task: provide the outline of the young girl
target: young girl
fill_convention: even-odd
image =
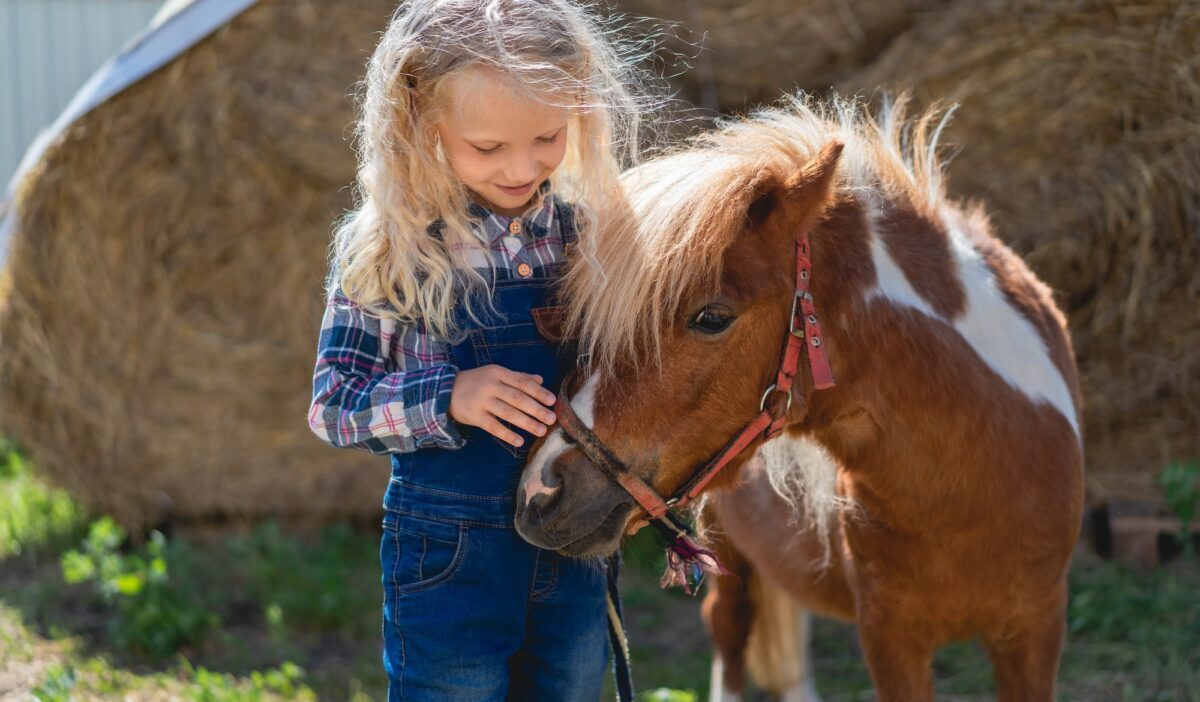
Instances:
[[[411,0],[398,10],[369,63],[359,130],[358,208],[337,227],[308,422],[326,443],[390,455],[392,474],[383,502],[384,663],[389,677],[389,700],[598,700],[607,652],[604,571],[594,563],[573,560],[528,544],[513,529],[515,489],[528,446],[557,419],[551,411],[565,358],[534,327],[531,310],[553,304],[552,289],[571,243],[589,230],[615,190],[621,161],[633,159],[640,106],[626,86],[633,75],[591,16],[566,0]]]

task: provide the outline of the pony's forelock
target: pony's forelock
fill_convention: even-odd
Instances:
[[[712,288],[719,282],[725,253],[748,224],[745,212],[730,207],[750,204],[739,189],[764,170],[782,179],[802,168],[831,140],[844,144],[835,189],[848,194],[883,192],[911,203],[921,211],[935,211],[944,198],[936,141],[950,113],[933,108],[912,120],[906,118],[907,96],[885,102],[877,117],[869,115],[857,100],[836,98],[826,104],[802,94],[787,97],[782,105],[758,111],[748,117],[725,122],[716,129],[696,135],[673,150],[626,172],[621,179],[626,199],[596,234],[596,257],[571,268],[565,280],[568,304],[567,331],[577,338],[594,369],[612,373],[621,362],[661,369],[664,333],[674,325],[682,302],[698,289]]]

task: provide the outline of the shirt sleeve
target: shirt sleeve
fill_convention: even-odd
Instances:
[[[451,392],[458,370],[451,362],[448,343],[411,325],[368,315],[338,290],[329,296],[322,321],[313,380],[313,397],[308,413],[308,425],[315,435],[333,446],[356,448],[379,454],[408,452],[427,447],[458,449],[465,443],[459,430],[448,414]]]

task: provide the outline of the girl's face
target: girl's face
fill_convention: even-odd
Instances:
[[[528,99],[513,93],[498,73],[490,69],[472,68],[449,84],[449,103],[436,127],[444,151],[455,174],[464,185],[488,201],[494,211],[508,215],[518,215],[523,211],[542,182],[546,180],[563,160],[567,138],[569,110],[546,103]]]

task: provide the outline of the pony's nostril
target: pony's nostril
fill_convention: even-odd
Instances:
[[[553,493],[540,493],[533,496],[528,505],[528,511],[535,515],[543,516],[548,512],[550,508],[557,500],[557,490]]]
[[[544,515],[557,500],[562,484],[562,479],[553,465],[549,465],[533,472],[526,481],[524,487],[525,511],[531,515]]]
[[[559,488],[563,485],[563,481],[560,466],[556,463],[552,463],[543,469],[542,474],[543,485],[557,492]]]

